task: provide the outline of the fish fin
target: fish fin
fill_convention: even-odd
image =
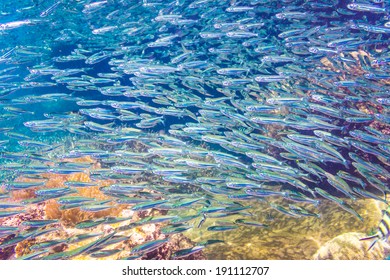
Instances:
[[[115,125],[115,121],[112,122],[107,124],[104,125],[108,127],[113,127]]]
[[[361,241],[368,240],[375,238],[379,238],[378,234],[374,234],[376,235],[373,235],[358,239]]]
[[[190,52],[192,52],[188,50],[182,42],[181,45],[181,46],[183,50],[185,53]]]
[[[378,240],[379,239],[377,239],[373,241],[367,250],[368,252],[371,248],[372,250],[372,248],[376,243]]]

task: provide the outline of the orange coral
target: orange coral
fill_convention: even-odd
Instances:
[[[59,219],[64,226],[72,227],[78,223],[90,219],[99,218],[109,216],[117,216],[126,206],[115,207],[110,209],[100,211],[92,212],[83,211],[78,208],[63,210],[60,209],[60,205],[54,200],[51,200],[46,203],[45,208],[46,219]]]
[[[112,215],[115,216],[119,214],[126,206],[115,207],[115,208],[94,212],[83,211],[78,208],[76,208],[65,210],[61,210],[59,205],[56,200],[50,200],[46,203],[45,208],[46,218],[51,219],[58,219],[66,226],[73,226],[78,223],[90,219],[99,218]],[[100,187],[108,186],[114,182],[111,180],[103,180],[99,181],[96,181],[96,186],[77,189],[77,193],[69,196],[80,196],[94,198],[98,200],[105,200],[111,198],[100,191]],[[63,186],[66,181],[92,182],[88,173],[78,173],[67,175],[59,175],[51,174],[50,179],[46,185],[46,187],[58,187]],[[72,162],[92,162],[96,164],[94,160],[89,157],[84,157],[82,158],[72,159]]]
[[[31,188],[33,189],[23,190],[13,191],[11,194],[11,198],[16,201],[21,200],[23,200],[33,198],[35,197],[35,191],[39,189],[40,188]]]
[[[18,243],[16,247],[15,248],[15,257],[17,258],[22,256],[25,255],[32,253],[30,247],[35,244],[35,239],[29,239]]]

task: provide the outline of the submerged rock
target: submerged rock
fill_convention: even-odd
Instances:
[[[366,259],[375,260],[383,260],[390,252],[390,246],[387,242],[379,241],[369,251],[368,249],[371,243],[370,241],[360,241],[360,239],[366,236],[365,234],[356,232],[350,232],[342,234],[323,244],[321,248],[313,255],[313,260],[368,260]]]
[[[291,217],[275,211],[271,212],[272,218],[266,216],[267,204],[258,202],[251,204],[253,219],[268,224],[269,228],[263,228],[243,226],[234,231],[214,233],[207,231],[207,227],[218,222],[214,219],[209,218],[203,226],[200,234],[189,231],[184,234],[194,241],[199,242],[209,239],[221,239],[226,243],[216,244],[204,250],[208,259],[254,259],[281,260],[309,260],[318,255],[318,259],[341,259],[344,254],[346,259],[385,259],[387,244],[374,245],[380,247],[367,253],[367,249],[371,241],[360,241],[359,238],[365,237],[376,231],[378,225],[382,217],[381,211],[386,207],[383,203],[370,199],[360,199],[351,203],[358,213],[364,218],[363,222],[341,208],[333,202],[326,200],[321,200],[320,206],[305,206],[308,210],[318,213],[321,218],[311,217]],[[341,251],[340,255],[328,253],[319,256],[320,249],[327,246],[332,240],[336,240],[337,245],[332,245],[330,251]],[[357,233],[360,232],[358,236],[348,241],[337,242],[339,236],[349,236]],[[274,199],[275,203],[284,205],[285,201]],[[347,253],[356,250],[355,254]]]

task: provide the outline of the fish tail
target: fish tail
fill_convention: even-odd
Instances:
[[[346,125],[341,127],[341,132],[345,134],[348,132],[348,127],[350,126]]]
[[[344,162],[343,160],[343,165],[344,165],[346,169],[350,169],[349,168],[351,164],[351,161],[347,160],[345,160]]]
[[[374,239],[375,237],[375,239],[370,245],[367,250],[368,251],[370,251],[372,249],[379,239],[379,235],[377,234],[375,235],[374,235],[366,237],[360,239],[360,241]]]

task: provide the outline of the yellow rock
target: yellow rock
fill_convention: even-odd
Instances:
[[[371,243],[370,241],[360,241],[359,239],[366,236],[365,234],[353,232],[349,232],[340,235],[327,242],[314,254],[313,259],[318,260],[365,260],[369,259],[374,260],[383,260],[387,255],[390,251],[390,245],[382,241],[378,241],[372,249],[368,251],[368,249]]]

